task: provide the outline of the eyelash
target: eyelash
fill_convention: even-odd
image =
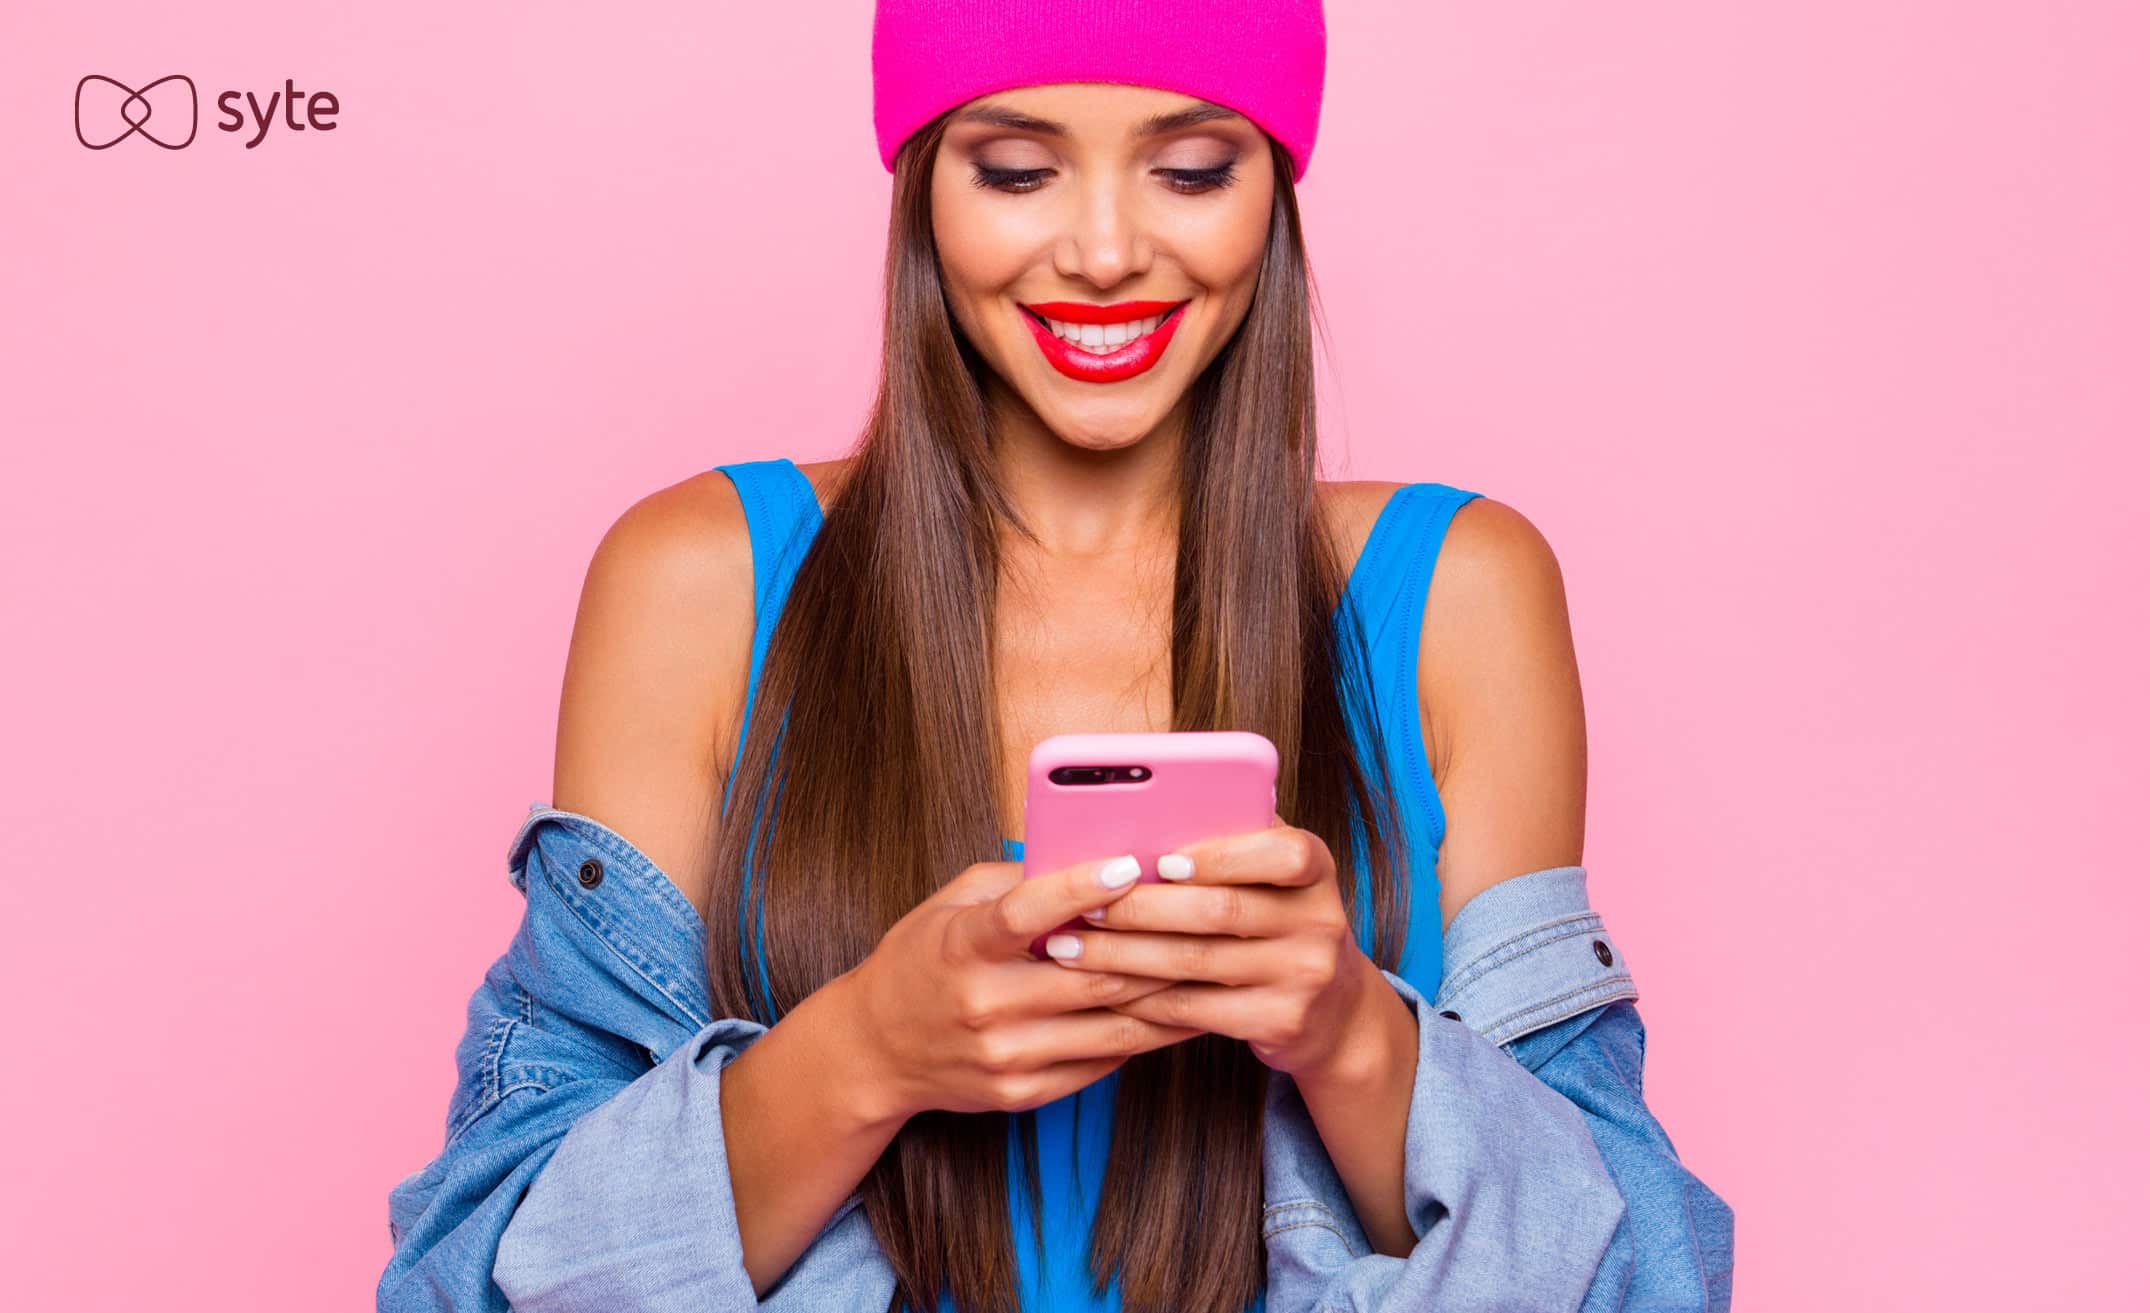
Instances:
[[[1187,195],[1200,194],[1230,186],[1237,180],[1235,161],[1207,169],[1177,170],[1159,170],[1170,178],[1174,190]],[[1044,168],[1019,170],[1001,169],[974,163],[973,185],[983,188],[999,189],[1012,194],[1024,194],[1036,190],[1035,184],[1053,170]]]

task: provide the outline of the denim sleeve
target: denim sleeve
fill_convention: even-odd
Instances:
[[[1733,1221],[1732,1209],[1681,1161],[1671,1141],[1644,1101],[1642,1083],[1645,1030],[1635,1002],[1621,1000],[1527,1035],[1507,1046],[1516,1059],[1580,1110],[1628,1207],[1582,1306],[1583,1313],[1727,1313],[1731,1302]]]
[[[767,1029],[753,1020],[704,1016],[698,918],[667,878],[618,837],[573,813],[550,813],[527,822],[510,861],[528,906],[508,951],[491,966],[469,1003],[442,1151],[425,1167],[396,1184],[388,1197],[392,1255],[376,1289],[380,1313],[475,1313],[513,1308],[528,1313],[741,1309],[757,1307],[736,1224],[718,1095],[722,1067]]]
[[[631,1081],[595,1068],[556,1068],[539,1081],[517,1071],[429,1165],[391,1191],[393,1255],[376,1293],[380,1313],[469,1313],[752,1308],[756,1302],[737,1232],[716,1097],[719,1069],[742,1049],[746,1022],[730,1018],[713,1022],[662,1062]]]
[[[764,1028],[750,1021],[727,1017],[713,1022],[653,1070],[623,1087],[574,1121],[502,1232],[492,1274],[514,1309],[529,1313],[660,1313],[755,1308],[757,1301],[738,1232],[718,1100],[719,1072]]]
[[[1733,1257],[1733,1212],[1683,1161],[1644,1099],[1643,1071],[1645,1036],[1635,983],[1617,942],[1587,900],[1585,868],[1570,866],[1537,871],[1492,885],[1463,907],[1444,935],[1444,975],[1434,1003],[1478,1030],[1579,1112],[1627,1206],[1580,1308],[1587,1313],[1722,1313],[1730,1304]]]
[[[1404,1187],[1407,1216],[1418,1241],[1404,1258],[1374,1252],[1315,1127],[1293,1080],[1272,1073],[1264,1140],[1267,1313],[1489,1313],[1493,1311],[1578,1309],[1623,1215],[1624,1205],[1577,1109],[1473,1029],[1439,1013],[1411,984],[1386,969],[1382,974],[1413,1009],[1418,1021],[1419,1051],[1406,1128]]]
[[[1478,894],[1444,934],[1444,979],[1432,1002],[1384,971],[1419,1019],[1421,1047],[1406,1138],[1406,1204],[1418,1242],[1407,1259],[1373,1253],[1332,1167],[1321,1154],[1289,1180],[1272,1171],[1265,1229],[1270,1249],[1271,1313],[1315,1313],[1516,1309],[1624,1313],[1715,1313],[1729,1308],[1733,1219],[1730,1207],[1682,1164],[1642,1097],[1643,1030],[1627,963],[1585,896],[1583,867],[1560,867],[1515,877]],[[1272,1109],[1283,1128],[1313,1133],[1302,1102],[1286,1079],[1272,1084]]]

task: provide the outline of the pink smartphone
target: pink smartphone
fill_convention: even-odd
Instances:
[[[1029,759],[1024,815],[1023,878],[1034,878],[1079,862],[1132,853],[1143,866],[1137,882],[1157,882],[1156,858],[1192,841],[1268,827],[1275,810],[1278,752],[1265,735],[1248,731],[1058,734],[1039,742]],[[1032,956],[1045,959],[1043,934],[1031,943]],[[1077,917],[1054,929],[1087,929],[1090,924]]]

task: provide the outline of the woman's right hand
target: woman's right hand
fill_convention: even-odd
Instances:
[[[987,861],[970,865],[895,923],[863,962],[837,979],[849,992],[861,1063],[860,1080],[874,1082],[876,1115],[899,1121],[923,1110],[1018,1111],[1050,1102],[1100,1079],[1130,1057],[1204,1032],[1128,1016],[1110,1008],[1176,982],[1114,973],[1077,971],[1030,956],[1031,941],[1086,911],[1111,903],[1136,884],[1108,885],[1100,877],[1117,859],[1099,859],[1024,880],[1019,862]]]

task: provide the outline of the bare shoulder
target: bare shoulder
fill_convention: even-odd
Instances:
[[[627,508],[602,536],[586,574],[566,663],[556,750],[553,805],[590,816],[621,833],[673,879],[699,911],[706,911],[708,851],[730,754],[719,750],[735,729],[744,700],[754,627],[754,563],[745,513],[729,476],[711,469],[651,493]]]
[[[1419,655],[1421,701],[1438,742],[1454,743],[1454,731],[1467,726],[1473,709],[1485,707],[1499,672],[1544,683],[1571,683],[1575,660],[1562,571],[1551,543],[1530,519],[1509,504],[1481,494],[1456,509],[1443,537],[1428,587]]]
[[[1427,616],[1440,616],[1446,628],[1481,624],[1498,611],[1543,620],[1555,609],[1565,615],[1564,583],[1558,559],[1548,539],[1523,513],[1504,502],[1482,495],[1469,500],[1455,510],[1441,545],[1429,591]]]
[[[752,579],[752,557],[745,512],[730,477],[712,468],[648,494],[626,508],[599,542],[592,569],[605,568],[608,582],[643,581],[672,589],[723,588]]]
[[[1448,821],[1440,856],[1444,918],[1450,918],[1471,895],[1510,875],[1581,861],[1587,757],[1583,701],[1561,567],[1548,538],[1520,510],[1482,495],[1455,510],[1435,561],[1420,642],[1418,685],[1431,766]]]

